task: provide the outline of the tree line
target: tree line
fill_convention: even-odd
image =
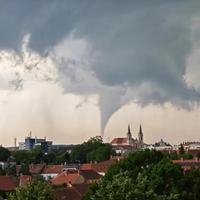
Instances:
[[[44,152],[40,146],[38,146],[31,150],[19,150],[10,152],[9,150],[3,147],[0,147],[0,161],[8,162],[8,164],[14,162],[18,165],[22,166],[20,172],[24,174],[29,174],[29,164],[54,164],[77,163],[82,163],[97,162],[104,161],[109,159],[111,155],[115,155],[115,153],[112,149],[112,145],[103,143],[102,138],[97,136],[89,139],[88,141],[73,147],[70,153],[67,148],[55,149],[49,149],[48,153]],[[0,175],[15,175],[16,173],[15,167],[12,165],[8,166],[4,169],[0,166]]]
[[[200,169],[193,169],[189,171],[184,172],[179,165],[176,165],[172,163],[169,155],[165,155],[157,151],[152,151],[146,150],[144,151],[140,151],[129,155],[128,158],[121,161],[111,167],[106,174],[99,183],[94,184],[90,189],[90,190],[81,200],[102,200],[100,199],[109,200],[177,200],[200,200]]]

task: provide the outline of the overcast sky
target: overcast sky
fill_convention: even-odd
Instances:
[[[114,137],[124,136],[127,131],[127,124],[131,125],[133,136],[137,137],[140,122],[144,131],[144,139],[148,144],[157,141],[162,138],[168,142],[175,143],[191,140],[200,140],[200,69],[199,65],[200,61],[200,2],[195,0],[112,0],[51,0],[35,1],[19,0],[13,1],[1,0],[0,5],[0,123],[1,144],[10,146],[14,144],[14,137],[21,141],[31,130],[34,136],[41,137],[45,136],[57,143],[80,143],[92,136],[103,135],[106,142]]]

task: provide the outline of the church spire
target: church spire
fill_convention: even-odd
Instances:
[[[141,123],[140,126],[138,135],[138,139],[141,146],[143,145],[143,133]]]
[[[141,123],[140,126],[139,133],[142,134],[143,134],[142,129]]]
[[[131,134],[130,127],[130,125],[128,125],[128,133]]]
[[[130,125],[128,125],[128,128],[127,137],[129,144],[132,138],[132,135],[130,129]]]

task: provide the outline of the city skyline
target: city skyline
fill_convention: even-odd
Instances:
[[[94,136],[99,135],[103,136],[105,141],[117,137],[124,136],[128,124],[130,123],[134,138],[138,132],[139,125],[142,124],[145,142],[152,143],[161,139],[173,144],[185,141],[200,141],[200,104],[200,70],[199,66],[200,62],[199,56],[200,50],[200,17],[199,10],[200,2],[194,1],[163,1],[128,1],[123,2],[107,1],[56,1],[29,2],[23,1],[8,2],[2,1],[0,5],[0,20],[1,24],[0,43],[0,126],[1,145],[10,146],[14,143],[15,136],[20,142],[31,130],[36,137],[46,137],[60,144],[80,143]]]

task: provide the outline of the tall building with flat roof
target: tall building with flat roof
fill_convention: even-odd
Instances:
[[[43,138],[32,138],[31,136],[27,136],[29,137],[26,137],[24,142],[19,142],[19,150],[30,150],[34,149],[37,146],[41,146],[42,150],[45,152],[47,152],[52,145],[52,141],[47,141],[46,138],[42,139]]]

